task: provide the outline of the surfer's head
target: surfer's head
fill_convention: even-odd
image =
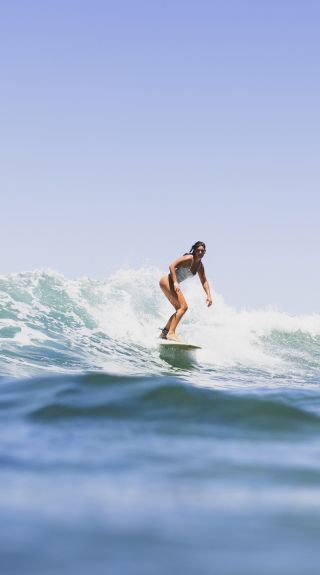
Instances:
[[[198,241],[192,246],[189,252],[191,254],[195,256],[202,257],[203,257],[206,251],[206,247],[204,242]]]

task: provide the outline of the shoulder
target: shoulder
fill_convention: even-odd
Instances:
[[[192,254],[187,254],[185,255],[184,255],[179,258],[177,258],[176,262],[178,262],[178,265],[183,265],[188,264],[192,265],[193,261],[193,257]]]

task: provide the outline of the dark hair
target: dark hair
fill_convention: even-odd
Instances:
[[[188,252],[183,255],[187,255],[192,254],[193,256],[195,251],[196,251],[198,247],[203,246],[204,250],[205,251],[206,251],[206,247],[205,243],[201,241],[197,241],[191,248],[189,252]]]

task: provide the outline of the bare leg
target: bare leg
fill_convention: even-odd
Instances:
[[[170,327],[172,322],[175,317],[175,314],[173,314],[169,319],[164,329],[168,332],[170,331]]]
[[[179,341],[175,333],[176,328],[181,319],[187,310],[188,306],[186,301],[181,291],[177,293],[174,290],[172,282],[170,276],[164,276],[160,281],[160,286],[162,290],[172,305],[175,307],[176,311],[169,319],[164,329],[169,331],[167,332],[166,339],[177,341]]]
[[[171,340],[175,340],[178,341],[178,339],[176,335],[175,336],[175,331],[179,323],[183,316],[186,312],[188,308],[188,306],[182,293],[180,291],[178,295],[181,304],[180,306],[173,315],[170,324],[169,331],[167,335],[167,339]]]

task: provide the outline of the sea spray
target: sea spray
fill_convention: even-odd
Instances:
[[[158,330],[166,321],[173,310],[158,286],[161,271],[153,267],[137,269],[124,268],[102,281],[86,278],[70,279],[50,270],[43,270],[9,275],[0,277],[0,333],[2,353],[0,363],[1,373],[22,374],[31,370],[112,369],[128,373],[161,373],[162,366],[157,347]],[[273,373],[318,369],[320,361],[320,315],[292,316],[272,309],[260,310],[237,309],[225,303],[221,295],[214,293],[214,306],[207,308],[203,289],[197,277],[182,286],[190,308],[177,329],[181,340],[198,344],[203,348],[198,354],[200,366],[260,369]]]

